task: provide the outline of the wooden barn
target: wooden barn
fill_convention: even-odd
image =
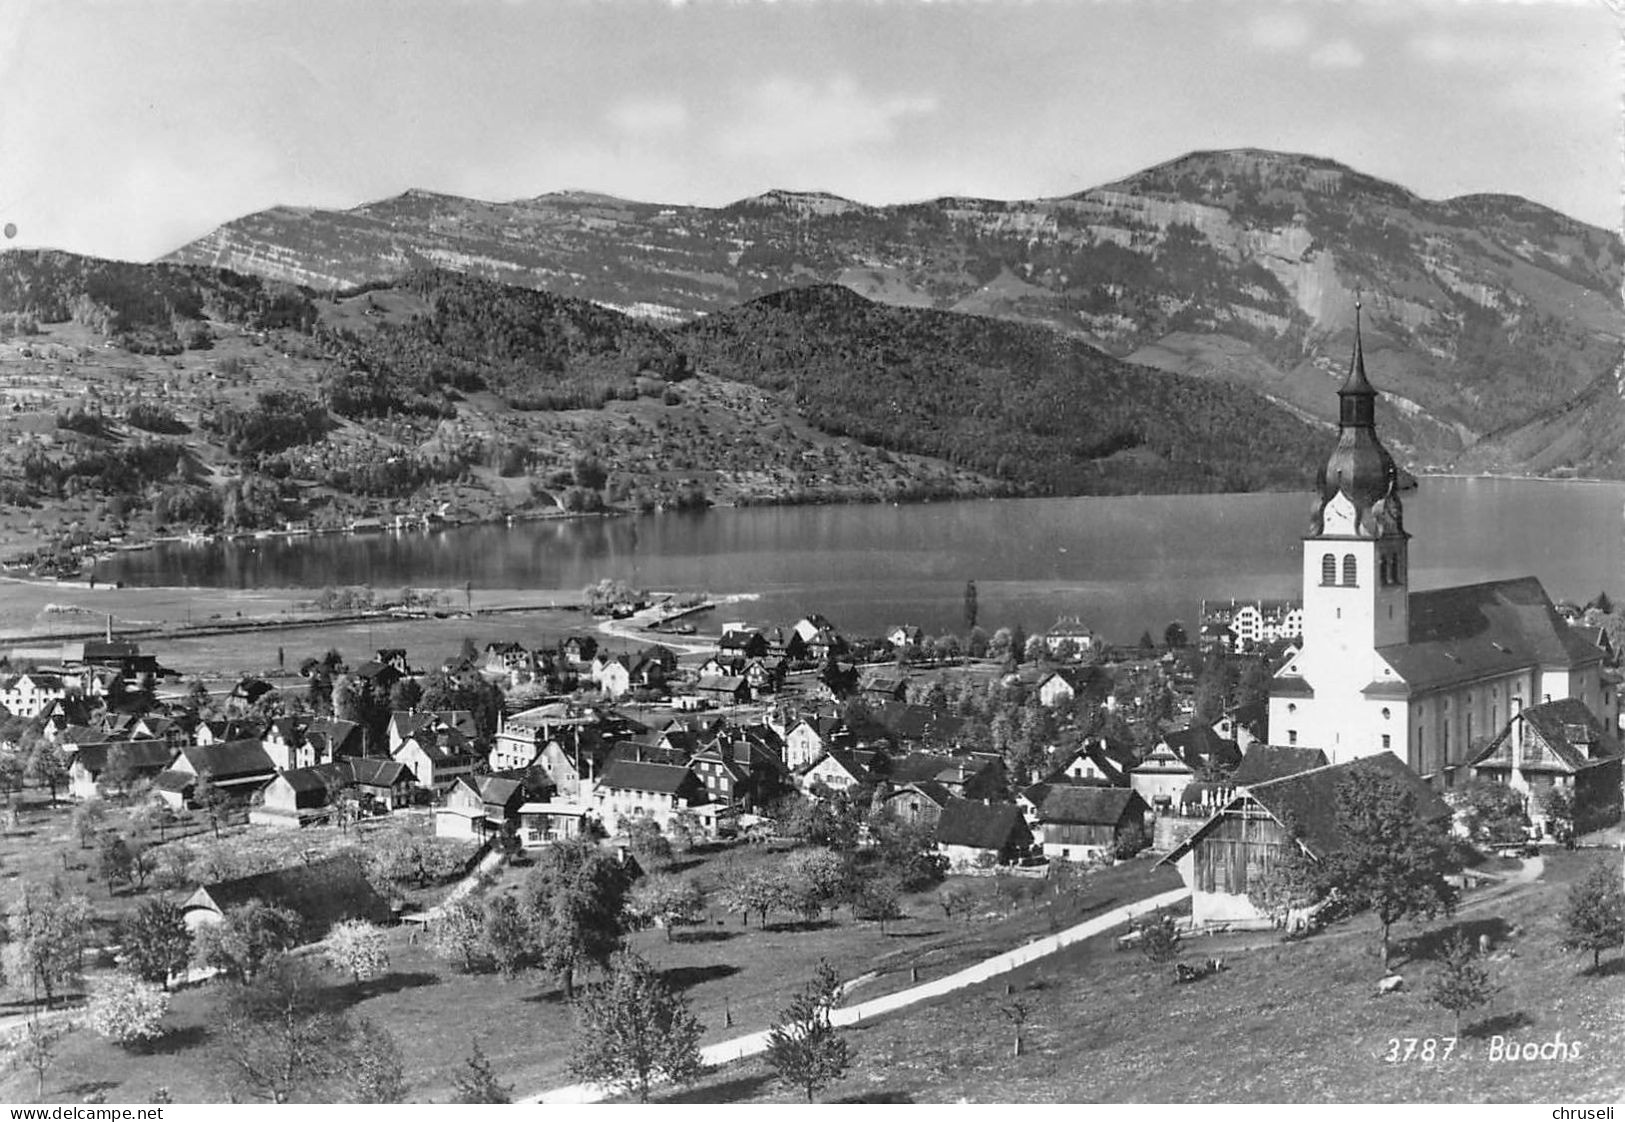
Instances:
[[[1247,898],[1250,879],[1267,875],[1296,845],[1313,860],[1322,861],[1340,849],[1343,840],[1337,824],[1337,790],[1353,767],[1372,768],[1402,781],[1414,792],[1416,813],[1423,820],[1449,823],[1451,811],[1430,786],[1390,752],[1345,763],[1320,767],[1260,783],[1237,791],[1214,815],[1158,863],[1175,865],[1193,895],[1193,920],[1199,924],[1211,922],[1266,923],[1268,918]]]

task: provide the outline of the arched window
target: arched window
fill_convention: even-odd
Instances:
[[[1348,554],[1343,557],[1342,574],[1343,578],[1342,583],[1347,586],[1353,586],[1357,584],[1357,563],[1354,554]]]
[[[1336,561],[1335,556],[1329,553],[1322,556],[1322,585],[1334,585],[1336,581]]]

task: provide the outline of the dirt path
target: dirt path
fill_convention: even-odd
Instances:
[[[1033,941],[937,980],[832,1011],[830,1019],[835,1026],[854,1025],[926,1000],[988,980],[1049,955],[1069,945],[1108,930],[1146,912],[1173,906],[1189,896],[1189,889],[1179,888],[1116,908],[1059,933]],[[713,1067],[765,1052],[770,1031],[765,1029],[701,1048],[702,1063]],[[556,1088],[517,1100],[524,1103],[591,1103],[601,1101],[614,1091],[595,1084],[585,1083]]]

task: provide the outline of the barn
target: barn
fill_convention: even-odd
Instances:
[[[1314,861],[1322,861],[1340,849],[1343,841],[1337,822],[1337,790],[1355,766],[1373,769],[1400,780],[1415,794],[1415,811],[1422,820],[1448,822],[1452,812],[1431,787],[1390,752],[1308,770],[1241,788],[1209,819],[1158,863],[1175,865],[1192,894],[1194,923],[1268,923],[1267,917],[1248,899],[1250,879],[1267,875],[1296,845]]]

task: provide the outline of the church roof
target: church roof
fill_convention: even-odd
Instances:
[[[1326,507],[1341,491],[1354,505],[1357,533],[1364,538],[1404,534],[1401,501],[1398,494],[1398,470],[1390,454],[1377,437],[1373,423],[1377,392],[1366,377],[1357,303],[1354,345],[1348,375],[1339,392],[1339,440],[1317,479],[1318,497],[1311,520],[1311,536],[1324,533],[1323,514]]]
[[[1568,668],[1601,661],[1603,653],[1563,621],[1536,577],[1522,577],[1415,593],[1409,597],[1409,642],[1382,647],[1378,652],[1413,691],[1455,685],[1532,666]]]

